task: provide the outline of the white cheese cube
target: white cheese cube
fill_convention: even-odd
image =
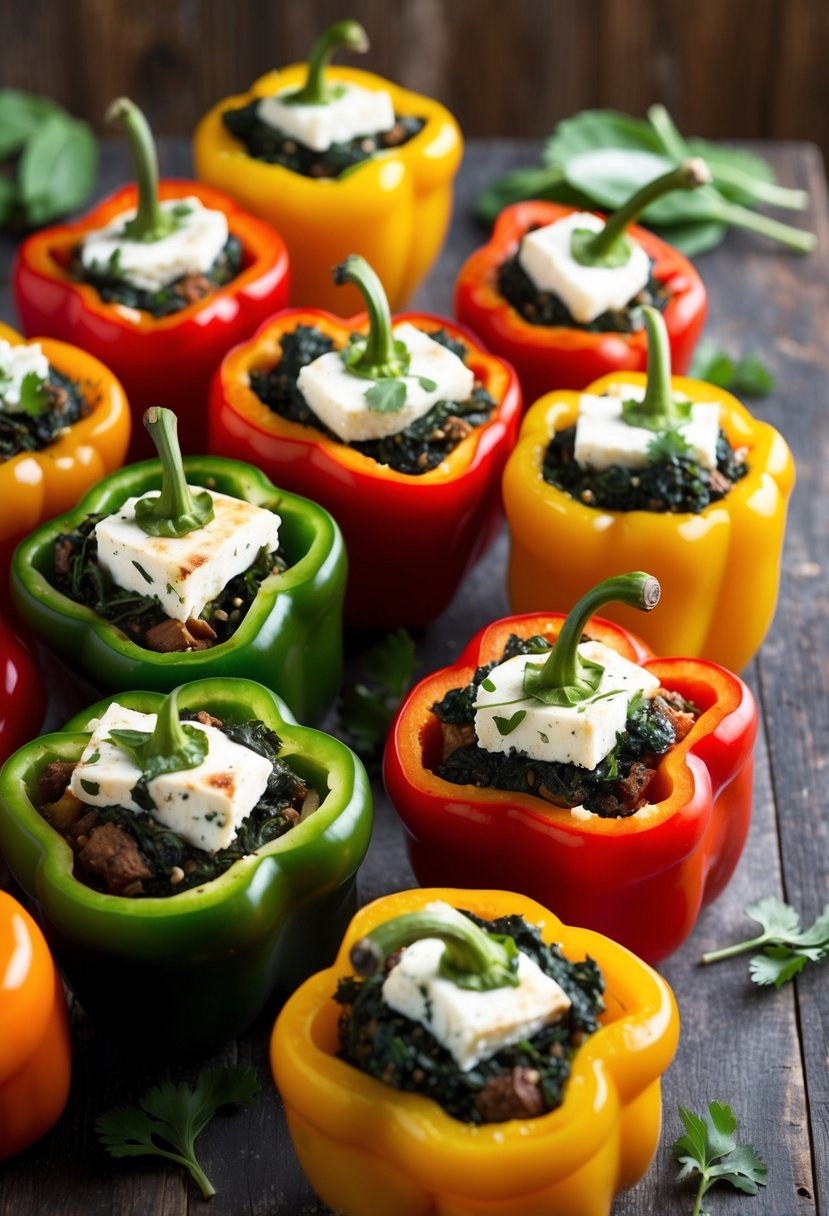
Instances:
[[[394,337],[405,343],[411,355],[409,371],[405,378],[406,398],[403,408],[393,413],[383,413],[370,409],[364,394],[377,382],[354,375],[347,370],[339,352],[329,352],[300,369],[298,388],[318,418],[345,443],[383,438],[400,432],[426,414],[440,401],[465,402],[471,395],[474,385],[474,374],[457,355],[408,322],[394,328]],[[423,377],[435,383],[435,390],[425,390],[416,377]]]
[[[148,782],[147,791],[154,804],[151,816],[193,846],[212,853],[228,846],[236,837],[239,826],[256,806],[265,790],[271,771],[271,764],[266,758],[231,740],[218,728],[194,722],[187,724],[208,736],[208,751],[202,762],[195,768],[164,774]],[[131,755],[109,739],[109,730],[126,728],[152,733],[158,716],[132,711],[114,702],[93,726],[93,733],[72,775],[71,790],[80,800],[92,806],[120,806],[135,812],[143,810],[130,796],[142,771]]]
[[[107,225],[86,237],[81,248],[81,261],[84,268],[106,275],[111,269],[115,258],[116,274],[139,290],[156,291],[184,275],[208,271],[228,241],[228,222],[224,212],[206,208],[196,197],[189,196],[179,199],[163,200],[160,205],[163,212],[190,210],[178,216],[178,225],[174,231],[156,241],[131,240],[124,232],[125,224],[136,216],[135,208],[123,212]]]
[[[616,465],[627,468],[643,468],[652,462],[648,448],[658,433],[643,427],[632,426],[623,420],[622,405],[624,400],[643,400],[645,388],[639,385],[613,385],[613,393],[602,397],[584,393],[580,398],[574,450],[575,461],[581,466],[601,470]],[[715,403],[693,403],[689,420],[679,423],[675,428],[690,447],[690,454],[699,466],[709,469],[716,468],[719,431],[719,406]]]
[[[606,311],[624,308],[648,283],[650,276],[650,261],[644,249],[628,237],[632,252],[627,262],[620,267],[583,266],[571,254],[572,233],[577,229],[601,232],[606,221],[590,213],[573,213],[551,224],[527,233],[521,243],[518,256],[521,266],[539,290],[553,293],[561,299],[577,323],[588,324]]]
[[[34,374],[41,383],[49,378],[49,363],[38,342],[14,345],[0,338],[0,410],[10,414],[21,412],[20,397],[22,382],[27,375]]]
[[[475,718],[475,729],[479,745],[489,752],[509,754],[514,751],[540,761],[570,763],[592,771],[614,748],[618,734],[624,730],[630,701],[639,691],[651,697],[659,686],[659,679],[598,641],[580,643],[578,650],[581,657],[603,665],[604,671],[593,698],[573,706],[547,706],[524,693],[523,683],[526,664],[543,664],[547,655],[516,656],[493,669],[478,690]],[[524,715],[510,729],[510,723],[519,713]]]
[[[251,566],[262,548],[271,551],[277,548],[280,517],[272,512],[230,496],[210,491],[216,515],[207,525],[178,538],[148,536],[135,522],[135,506],[139,498],[129,498],[117,512],[100,521],[95,527],[99,562],[118,586],[143,594],[155,596],[168,617],[182,621],[199,616],[208,602],[215,598],[231,579]],[[142,497],[152,499],[157,495],[153,492]],[[198,494],[202,488],[193,486],[192,490]]]
[[[445,947],[440,939],[426,938],[407,946],[383,983],[383,999],[389,1007],[425,1027],[442,1046],[450,1052],[463,1072],[468,1072],[481,1061],[490,1058],[503,1048],[530,1037],[568,1011],[572,1002],[554,979],[550,977],[527,955],[519,953],[517,987],[504,987],[481,992],[461,988],[439,974],[439,963]],[[440,908],[446,905],[435,903],[427,907]]]
[[[268,126],[318,152],[325,152],[332,144],[348,142],[360,136],[368,136],[390,131],[395,124],[394,106],[390,93],[385,90],[369,90],[353,84],[344,84],[343,93],[326,104],[285,104],[284,96],[297,90],[293,87],[259,100],[256,116]]]

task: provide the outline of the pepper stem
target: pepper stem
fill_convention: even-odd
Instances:
[[[314,42],[308,60],[308,70],[305,87],[281,98],[286,105],[326,105],[344,93],[343,86],[330,86],[325,79],[325,71],[334,53],[342,49],[360,53],[368,51],[370,45],[366,31],[357,21],[343,20],[328,27]]]
[[[214,518],[212,496],[206,491],[194,495],[186,481],[180,448],[177,438],[177,417],[172,411],[159,407],[152,407],[144,413],[144,424],[155,444],[162,466],[162,487],[159,495],[152,499],[144,498],[135,504],[135,521],[146,534],[154,536],[179,537],[206,525]]]
[[[671,379],[671,353],[667,327],[660,311],[652,306],[643,306],[642,312],[647,332],[647,350],[646,391],[641,403],[636,403],[636,413],[640,418],[645,417],[659,423],[660,429],[673,429],[683,418],[674,397]]]
[[[391,315],[387,297],[379,277],[367,261],[359,255],[349,255],[343,262],[334,267],[332,274],[334,283],[339,286],[350,283],[357,287],[364,299],[369,319],[369,331],[366,339],[358,339],[353,345],[353,351],[347,359],[348,370],[355,374],[376,380],[404,376],[408,370],[409,356],[404,343],[394,340]]]
[[[513,938],[488,933],[448,904],[435,902],[418,911],[402,915],[376,928],[352,947],[350,959],[356,973],[363,976],[375,974],[395,951],[423,938],[438,938],[446,944],[439,965],[440,974],[462,988],[480,990],[518,985],[517,966],[518,951]]]
[[[158,757],[170,757],[188,752],[190,741],[184,730],[180,720],[177,704],[178,689],[174,689],[165,698],[158,712],[155,727],[147,741],[143,755],[145,763],[151,759]]]
[[[125,225],[125,233],[132,240],[151,242],[159,240],[175,229],[175,219],[161,210],[158,192],[158,164],[156,148],[152,133],[143,112],[129,98],[121,97],[112,102],[106,113],[106,121],[118,124],[126,134],[131,147],[138,191],[138,204],[136,216]]]

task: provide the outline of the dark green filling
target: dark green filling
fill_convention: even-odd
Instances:
[[[470,429],[484,424],[497,404],[480,384],[476,384],[469,399],[464,403],[439,402],[425,415],[397,434],[376,440],[355,442],[347,445],[378,462],[404,474],[420,475],[438,466],[456,446]],[[279,362],[269,371],[252,371],[249,385],[263,403],[280,416],[292,421],[313,427],[335,442],[343,442],[315,414],[298,388],[297,381],[301,368],[336,348],[332,338],[313,327],[301,325],[281,338],[281,356]],[[452,337],[443,330],[429,331],[429,336],[466,361],[468,350],[464,343]]]
[[[559,1020],[512,1047],[505,1048],[467,1072],[461,1072],[452,1055],[438,1043],[427,1029],[394,1011],[382,1001],[383,973],[361,980],[351,977],[340,980],[334,999],[345,1008],[340,1021],[340,1054],[346,1061],[395,1089],[420,1093],[436,1101],[452,1117],[471,1124],[497,1121],[487,1117],[475,1103],[489,1082],[509,1075],[515,1067],[536,1071],[543,1114],[554,1109],[562,1103],[574,1051],[583,1039],[598,1028],[597,1014],[603,1009],[603,979],[595,961],[569,962],[558,946],[544,943],[537,928],[516,914],[485,922],[467,911],[463,914],[489,932],[511,936],[522,950],[558,983],[573,1003],[569,1011]]]
[[[231,235],[211,267],[202,274],[181,276],[157,291],[149,291],[138,288],[126,281],[112,262],[98,271],[82,266],[79,256],[73,260],[73,271],[77,277],[95,287],[104,301],[144,311],[157,318],[174,314],[232,281],[242,271],[243,249],[238,237]]]
[[[624,732],[618,733],[615,747],[592,771],[570,763],[538,761],[520,752],[492,753],[472,742],[455,748],[436,770],[438,776],[452,783],[531,794],[560,807],[582,806],[599,816],[619,818],[633,814],[642,800],[658,759],[676,742],[675,713],[691,713],[693,708],[676,694],[667,693],[648,699],[636,695],[631,702]],[[516,655],[549,652],[549,642],[539,635],[526,640],[512,634],[501,657],[476,669],[470,685],[449,691],[432,709],[441,724],[472,727],[479,686],[493,668]]]
[[[606,311],[587,324],[575,320],[563,300],[553,292],[541,291],[522,267],[517,254],[500,264],[498,271],[498,288],[501,294],[529,324],[550,327],[555,326],[579,329],[592,332],[608,332],[631,333],[641,330],[644,324],[641,312],[641,305],[650,305],[662,311],[667,305],[671,297],[666,284],[652,275],[646,287],[622,309]]]
[[[333,144],[323,152],[317,151],[282,133],[258,118],[258,99],[243,107],[224,111],[221,118],[229,132],[243,144],[249,156],[267,163],[280,165],[301,175],[317,178],[336,178],[349,169],[385,150],[401,146],[420,132],[426,124],[424,119],[409,116],[405,117],[396,116],[395,126],[388,132],[364,134],[346,142]]]
[[[672,454],[667,444],[665,456],[638,470],[616,466],[598,471],[577,465],[574,455],[576,427],[569,427],[555,434],[547,447],[542,470],[544,480],[587,505],[600,509],[624,512],[635,510],[655,512],[698,513],[725,496],[736,482],[748,473],[748,464],[736,456],[724,431],[720,430],[717,447],[717,470],[709,470],[698,465],[690,455]]]
[[[106,514],[89,515],[73,532],[59,535],[55,542],[55,566],[49,576],[50,583],[65,596],[86,606],[118,628],[138,645],[147,645],[144,639],[149,630],[169,619],[154,596],[141,594],[118,587],[98,562],[97,543],[94,527]],[[256,597],[262,581],[272,573],[284,571],[288,564],[282,547],[274,553],[260,552],[247,570],[231,579],[216,599],[207,604],[199,619],[208,623],[216,635],[213,645],[218,645],[232,637]]]
[[[35,414],[5,412],[0,401],[0,460],[8,459],[24,452],[37,452],[54,443],[64,428],[71,426],[89,413],[89,407],[78,383],[69,379],[50,366],[48,379],[45,383],[45,406]],[[13,509],[10,502],[6,509]]]

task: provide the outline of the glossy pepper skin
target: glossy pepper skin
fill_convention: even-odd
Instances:
[[[37,734],[43,721],[46,708],[46,688],[39,666],[31,653],[4,619],[0,616],[0,764],[19,747]]]
[[[545,450],[552,434],[576,424],[579,394],[565,391],[548,394],[533,405],[524,419],[519,440],[506,467],[503,484],[504,502],[512,536],[508,580],[512,610],[564,609],[598,579],[634,565],[646,554],[648,567],[664,586],[659,611],[644,617],[620,604],[609,607],[606,614],[624,626],[635,628],[657,653],[702,656],[736,671],[742,670],[759,648],[773,618],[778,588],[787,508],[795,477],[792,456],[784,438],[771,426],[756,419],[731,394],[705,382],[673,376],[672,389],[694,401],[719,403],[722,426],[733,448],[748,447],[749,472],[721,499],[697,514],[641,511],[615,512],[587,506],[546,481],[541,474]],[[602,395],[614,383],[646,384],[644,373],[623,372],[604,377],[587,386],[587,393]]]
[[[87,1011],[109,1029],[156,1040],[164,1047],[193,1051],[216,1045],[250,1025],[274,990],[286,993],[314,967],[330,959],[343,926],[356,905],[355,874],[368,846],[373,818],[370,790],[363,766],[345,745],[321,732],[297,725],[284,703],[266,688],[251,681],[215,678],[190,683],[179,690],[178,709],[204,709],[227,723],[260,719],[278,734],[283,743],[282,758],[323,795],[319,809],[283,835],[202,886],[167,898],[127,898],[97,892],[73,877],[73,857],[68,845],[37,811],[30,798],[39,773],[52,758],[77,761],[91,733],[90,723],[102,714],[113,698],[107,698],[72,719],[61,732],[42,737],[14,754],[0,774],[0,842],[15,879],[38,904],[46,935],[64,972]],[[164,698],[157,692],[120,693],[118,703],[147,714],[157,712]]]
[[[113,373],[91,354],[63,341],[36,337],[29,340],[39,343],[51,366],[71,380],[80,382],[93,409],[88,417],[79,419],[53,443],[37,452],[24,452],[0,462],[0,501],[6,508],[0,512],[0,578],[4,578],[16,544],[34,528],[57,513],[70,509],[81,495],[105,475],[120,467],[125,458],[131,431],[130,407],[122,386]],[[15,346],[28,341],[10,327],[0,322],[0,338]]]
[[[292,85],[301,86],[307,74],[306,64],[296,64],[260,77],[247,93],[223,99],[202,118],[194,135],[193,154],[197,177],[234,197],[240,204],[278,229],[287,243],[291,259],[291,304],[342,309],[344,294],[333,289],[330,268],[352,252],[364,256],[379,274],[393,308],[405,303],[428,272],[443,243],[451,215],[453,183],[462,155],[462,135],[452,115],[440,103],[406,90],[374,74],[351,67],[329,67],[325,75],[334,84],[346,82],[371,90],[387,90],[392,97],[396,114],[426,119],[423,129],[404,145],[378,153],[336,179],[315,179],[254,159],[223,125],[222,114]],[[349,309],[361,305],[357,293],[350,289]]]
[[[51,647],[99,686],[115,691],[137,686],[168,692],[185,681],[211,676],[256,678],[279,693],[301,720],[317,720],[332,701],[338,688],[342,656],[341,614],[346,575],[346,559],[341,533],[331,516],[315,503],[274,487],[257,468],[218,457],[187,457],[183,462],[188,481],[275,510],[281,516],[280,538],[291,564],[286,571],[263,580],[256,598],[233,636],[226,642],[203,651],[160,653],[141,647],[91,609],[64,596],[50,584],[45,574],[52,569],[54,541],[61,533],[74,530],[88,514],[113,512],[128,498],[161,488],[161,466],[158,460],[131,465],[99,483],[69,514],[54,519],[31,535],[16,551],[13,566],[13,591],[20,614]]]
[[[41,931],[23,907],[7,893],[0,889],[0,1160],[8,1159],[27,1147],[48,1131],[59,1118],[68,1097],[71,1069],[71,1048],[65,998],[62,984]]]
[[[396,314],[394,324],[408,322],[427,331],[443,329],[469,346],[468,364],[498,404],[487,422],[461,441],[438,467],[418,477],[398,472],[313,428],[283,418],[263,403],[250,387],[250,371],[270,368],[279,360],[281,337],[301,325],[317,327],[343,348],[353,332],[368,332],[366,313],[346,319],[318,310],[286,310],[264,325],[253,339],[227,354],[213,382],[210,413],[210,450],[253,461],[285,487],[308,493],[330,510],[343,530],[349,557],[346,623],[362,628],[423,627],[445,609],[464,576],[493,541],[501,520],[500,476],[518,430],[522,398],[516,377],[509,365],[487,353],[467,330],[430,313]]]
[[[644,816],[581,819],[541,799],[520,793],[453,784],[436,776],[442,753],[440,725],[431,708],[448,690],[466,685],[478,665],[500,658],[510,634],[557,636],[564,616],[551,614],[505,617],[476,634],[455,664],[422,680],[403,702],[388,738],[384,760],[384,776],[388,793],[407,830],[410,860],[419,882],[428,885],[451,882],[467,887],[501,884],[550,905],[559,915],[613,937],[653,964],[673,953],[692,930],[701,907],[713,901],[724,888],[740,856],[749,826],[757,713],[752,694],[738,677],[711,663],[681,658],[656,659],[636,636],[600,618],[592,619],[587,633],[653,672],[667,689],[677,691],[704,711],[687,737],[661,758],[648,795],[656,809]]]
[[[196,197],[207,207],[226,213],[230,232],[240,240],[244,251],[242,272],[228,284],[170,316],[155,318],[145,311],[105,302],[93,285],[75,280],[68,271],[71,254],[85,235],[106,225],[121,213],[136,206],[137,190],[133,184],[120,189],[75,223],[44,229],[22,243],[13,270],[14,299],[26,334],[41,333],[77,344],[110,366],[126,387],[133,415],[132,459],[148,455],[153,449],[140,422],[143,414],[150,405],[168,405],[178,412],[184,451],[203,451],[206,433],[205,416],[210,379],[226,350],[253,333],[266,317],[286,304],[288,296],[288,254],[280,234],[239,207],[226,195],[194,181],[166,179],[159,184],[160,199]]]
[[[453,1216],[609,1216],[614,1195],[636,1183],[646,1171],[657,1146],[661,1124],[660,1078],[672,1059],[678,1039],[679,1017],[667,983],[627,950],[594,932],[565,925],[533,899],[499,890],[426,889],[397,893],[365,906],[352,921],[333,967],[309,979],[289,1000],[278,1019],[271,1042],[271,1066],[284,1103],[294,1147],[311,1184],[325,1204],[346,1216],[420,1216],[425,1212]],[[568,958],[593,957],[604,974],[606,1010],[600,1029],[577,1050],[562,1106],[542,1117],[474,1127],[451,1118],[430,1098],[389,1088],[336,1056],[339,1007],[331,998],[340,977],[354,974],[348,958],[351,946],[374,927],[396,916],[419,909],[435,899],[491,919],[515,912],[542,929],[543,939],[560,943]]]
[[[530,228],[549,225],[580,209],[546,201],[533,201],[507,206],[498,217],[490,241],[466,259],[455,286],[455,312],[458,319],[476,333],[489,349],[508,360],[518,373],[527,402],[555,389],[584,389],[592,381],[609,373],[645,370],[648,344],[644,330],[629,334],[614,332],[591,332],[586,329],[533,325],[524,320],[500,293],[497,283],[498,267],[515,254],[521,239]],[[627,230],[631,239],[641,245],[654,262],[653,275],[668,284],[672,296],[663,313],[668,330],[674,368],[686,372],[707,316],[707,297],[701,278],[689,260],[677,250],[645,229],[633,224]]]

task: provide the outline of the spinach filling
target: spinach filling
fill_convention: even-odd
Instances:
[[[544,480],[587,505],[600,509],[624,512],[638,510],[654,512],[699,513],[726,495],[735,483],[748,473],[748,465],[743,458],[744,450],[733,451],[724,431],[720,430],[717,446],[717,468],[712,470],[701,467],[682,446],[676,447],[671,443],[671,434],[653,436],[660,453],[659,457],[645,467],[634,469],[616,466],[597,471],[577,464],[574,457],[576,427],[571,427],[554,434],[546,450],[542,470]]]
[[[644,327],[641,311],[642,305],[650,305],[663,312],[669,302],[671,294],[666,284],[652,275],[644,289],[639,293],[622,309],[604,311],[591,322],[583,323],[575,320],[563,300],[553,292],[540,290],[523,268],[517,254],[500,264],[497,280],[499,292],[527,323],[538,326],[574,328],[592,332],[635,333]]]
[[[107,265],[93,270],[82,265],[79,254],[73,259],[72,270],[75,277],[95,287],[103,301],[145,311],[157,319],[173,314],[204,298],[232,281],[241,272],[243,261],[243,248],[238,238],[231,234],[212,266],[202,273],[187,273],[154,292],[136,287],[126,280],[118,264],[117,252]]]
[[[48,576],[51,585],[68,598],[89,608],[115,626],[133,642],[148,649],[159,651],[180,651],[210,648],[231,638],[254,601],[263,580],[273,573],[282,573],[289,565],[282,546],[273,553],[261,550],[249,568],[231,579],[216,598],[207,604],[198,620],[183,623],[167,617],[156,597],[118,587],[99,563],[95,527],[105,514],[89,515],[73,532],[60,534],[55,541],[53,569]]]
[[[71,426],[91,412],[91,408],[78,383],[71,380],[50,366],[48,380],[44,383],[42,394],[36,393],[37,399],[25,411],[12,413],[4,410],[0,400],[0,461],[9,459],[23,452],[38,452],[57,441],[64,429]],[[3,386],[0,382],[0,398]]]
[[[431,708],[442,725],[444,748],[442,763],[436,770],[438,776],[454,784],[506,790],[533,795],[560,807],[581,807],[601,817],[629,817],[646,801],[646,791],[654,774],[659,757],[685,736],[694,724],[696,710],[678,694],[661,689],[650,699],[637,695],[631,700],[624,732],[619,733],[613,750],[592,771],[570,763],[535,760],[520,752],[492,753],[478,746],[474,730],[474,709],[479,686],[493,668],[515,655],[549,653],[549,641],[540,636],[525,639],[512,634],[501,657],[476,669],[471,682],[466,687],[451,690]]]
[[[243,144],[250,157],[267,163],[279,165],[301,175],[317,178],[335,178],[380,152],[403,145],[419,133],[425,125],[425,119],[409,116],[396,116],[395,125],[389,131],[362,135],[345,142],[334,143],[325,151],[317,151],[272,127],[258,118],[258,99],[242,107],[223,111],[222,120],[230,134]]]
[[[344,1007],[339,1024],[340,1056],[351,1064],[395,1089],[420,1093],[436,1101],[453,1118],[475,1124],[539,1116],[561,1105],[574,1053],[585,1037],[598,1029],[597,1015],[603,1008],[603,978],[593,959],[570,963],[557,945],[544,943],[537,928],[513,914],[487,922],[466,911],[462,914],[490,933],[509,935],[523,951],[560,985],[573,1004],[566,1014],[528,1039],[502,1049],[467,1072],[462,1072],[451,1054],[437,1042],[427,1029],[391,1009],[382,999],[383,972],[363,980],[352,977],[341,979],[333,999]]]
[[[480,383],[476,384],[469,399],[464,403],[439,402],[425,415],[398,433],[381,439],[355,442],[347,445],[378,462],[404,474],[420,475],[436,467],[474,428],[484,424],[497,404]],[[313,427],[335,442],[343,443],[315,414],[298,388],[297,381],[301,368],[337,348],[330,337],[313,327],[300,325],[295,331],[282,335],[280,360],[272,369],[253,371],[250,376],[251,389],[269,409],[288,420]],[[468,351],[464,343],[452,337],[443,330],[429,331],[430,337],[465,360]]]

